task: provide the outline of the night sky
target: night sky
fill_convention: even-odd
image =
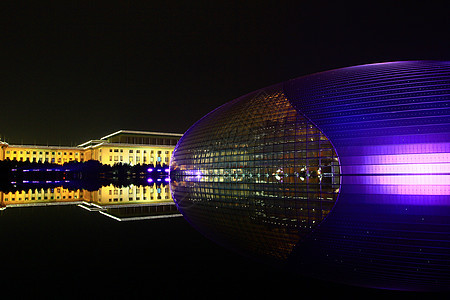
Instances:
[[[221,104],[257,89],[293,78],[321,71],[354,65],[388,61],[425,59],[450,60],[450,18],[446,7],[425,1],[419,6],[412,1],[396,1],[387,6],[364,1],[358,6],[343,5],[338,0],[331,3],[316,1],[311,4],[286,4],[275,0],[270,6],[258,1],[195,2],[137,1],[84,1],[80,4],[74,1],[34,2],[0,1],[1,105],[0,136],[11,143],[63,145],[76,145],[90,139],[98,138],[120,129],[156,131],[183,133],[198,119]]]

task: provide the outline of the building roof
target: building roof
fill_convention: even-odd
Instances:
[[[23,148],[42,149],[65,149],[76,150],[80,150],[80,148],[79,147],[67,146],[55,146],[37,145],[10,145],[7,147],[12,148]]]
[[[104,143],[104,141],[102,140],[90,140],[88,141],[83,143],[77,146],[78,147],[87,147],[100,144],[100,143]]]
[[[183,136],[183,134],[175,133],[154,132],[144,131],[124,130],[123,130],[120,130],[118,131],[108,135],[101,138],[101,140],[104,140],[120,134],[129,135],[137,135],[162,136],[168,136],[179,137]]]

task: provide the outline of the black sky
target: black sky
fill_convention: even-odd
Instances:
[[[344,2],[299,1],[295,4],[277,1],[265,5],[262,1],[246,2],[240,1],[210,2],[116,1],[57,1],[46,3],[35,1],[23,3],[1,1],[0,6],[0,22],[1,30],[0,51],[2,64],[0,81],[1,113],[0,135],[11,143],[73,145],[123,129],[174,132],[183,133],[198,119],[221,104],[257,89],[303,75],[340,67],[386,61],[424,59],[450,60],[450,23],[449,10],[441,3],[425,1],[420,6],[411,1],[372,2],[364,1],[359,6],[341,4]]]

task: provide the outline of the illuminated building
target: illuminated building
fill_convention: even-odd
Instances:
[[[0,192],[1,201],[4,207],[9,205],[16,206],[26,206],[27,204],[32,205],[51,203],[58,203],[63,204],[67,202],[79,201],[83,199],[83,192],[80,190],[70,190],[66,188],[59,187],[44,189],[45,188],[38,189],[34,189],[11,192],[6,193]]]
[[[62,186],[47,188],[38,188],[12,192],[0,192],[0,209],[20,207],[32,207],[54,205],[77,205],[82,208],[107,216],[119,221],[151,219],[181,216],[175,206],[170,193],[168,185],[162,184],[155,184],[148,186],[141,186],[131,185],[126,187],[104,186],[95,191],[91,191],[79,189],[72,190]]]
[[[97,191],[90,192],[86,191],[84,192],[83,197],[85,201],[95,203],[99,205],[124,204],[128,204],[132,203],[135,204],[162,202],[172,201],[172,199],[168,185],[158,185],[145,186],[141,186],[131,185],[127,187],[116,187],[112,185],[102,187]]]
[[[71,161],[84,161],[84,150],[80,148],[74,147],[34,146],[29,145],[9,145],[3,149],[4,155],[4,159],[7,159],[20,161],[41,162],[45,162],[61,164]]]
[[[9,147],[8,146],[8,144],[4,142],[0,141],[0,160],[4,160],[5,148]]]
[[[138,164],[168,164],[174,148],[181,134],[138,131],[121,130],[104,137],[98,140],[92,140],[75,147],[38,146],[24,145],[10,145],[4,142],[1,143],[1,149],[0,160],[8,159],[20,161],[41,162],[45,162],[61,164],[71,161],[78,161],[97,160],[103,164],[112,165],[116,163],[125,163],[133,165]]]
[[[175,148],[171,163],[171,187],[174,200],[183,216],[198,230],[211,239],[242,254],[280,265],[309,276],[350,284],[380,288],[410,290],[449,290],[450,284],[450,62],[414,61],[385,63],[350,67],[305,76],[253,92],[223,105],[202,118],[185,133]]]

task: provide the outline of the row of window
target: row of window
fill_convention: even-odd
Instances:
[[[118,153],[118,152],[122,153],[124,152],[123,150],[125,149],[109,149],[109,152],[114,152]],[[141,150],[135,150],[131,149],[127,152],[130,153],[141,153]],[[162,154],[162,151],[158,151],[150,150],[149,151],[150,154],[154,154],[156,151],[159,156]],[[168,155],[169,153],[169,151],[164,151],[164,154]],[[142,153],[146,154],[147,152],[147,150],[143,150]],[[102,152],[102,149],[99,149],[99,152]]]
[[[122,195],[124,190],[122,189],[116,189],[114,190],[110,190],[108,191],[109,195]],[[163,188],[165,189],[159,188],[157,188],[156,191],[157,193],[161,193],[163,191],[166,193],[170,192],[168,187]],[[142,193],[151,192],[149,193],[154,193],[155,189],[151,188],[147,191],[146,189],[143,189]],[[133,190],[131,187],[128,191],[129,194],[133,194]],[[136,190],[136,194],[139,194],[141,191],[138,187]],[[99,194],[101,195],[101,190],[99,190]]]
[[[116,162],[120,161],[120,162],[124,161],[124,160],[123,156],[109,156],[109,160],[110,162],[114,161]],[[134,161],[134,157],[129,155],[128,160],[131,163],[135,162]],[[165,164],[169,162],[169,157],[165,157],[164,160]],[[162,158],[158,156],[156,159],[157,162],[161,162],[162,160]],[[140,163],[140,157],[136,157],[136,163]],[[146,163],[147,161],[147,157],[144,156],[143,158],[143,162]],[[154,162],[155,160],[152,156],[150,159],[150,162]],[[99,161],[103,160],[102,159],[101,155],[99,158]]]
[[[45,155],[50,155],[50,152],[48,151],[39,151],[39,154],[38,151],[22,151],[12,150],[8,150],[7,149],[6,154],[25,154],[30,155],[32,152],[32,155],[38,155],[36,154],[43,155],[45,152]],[[85,155],[83,153],[75,152],[51,152],[51,155],[62,155],[66,156],[67,155],[71,156],[73,155],[77,156],[80,155],[81,157]]]
[[[23,200],[27,201],[30,200],[44,200],[63,199],[78,199],[78,196],[76,195],[75,194],[72,198],[72,195],[64,196],[55,196],[51,195],[53,196],[36,196],[24,197]],[[5,196],[4,201],[9,201],[9,199],[12,201],[22,201],[22,198],[22,197],[13,197],[10,198],[6,197]]]
[[[109,197],[108,202],[115,202],[122,201],[125,199],[121,198],[110,198]],[[142,200],[151,200],[155,200],[155,197],[152,196],[148,198],[149,197],[142,197]],[[137,200],[135,201],[141,200],[140,197],[136,197],[136,199],[134,199],[131,197],[127,199],[129,200],[127,201],[132,201]],[[161,200],[163,199],[161,195],[158,195],[156,198],[157,200]],[[164,199],[170,199],[168,195],[164,196]],[[102,200],[100,199],[99,199],[100,201]]]
[[[52,159],[45,157],[47,158],[38,157],[40,158],[32,157],[33,158],[27,157],[28,158],[20,157],[6,157],[6,159],[8,159],[20,161],[25,161],[29,160],[31,162],[37,162],[41,163],[43,162],[50,163],[48,162],[55,163],[63,163],[71,161],[83,161],[83,158],[73,158],[67,159],[69,158],[63,158],[65,159],[60,158],[54,159],[56,158],[50,158]]]

